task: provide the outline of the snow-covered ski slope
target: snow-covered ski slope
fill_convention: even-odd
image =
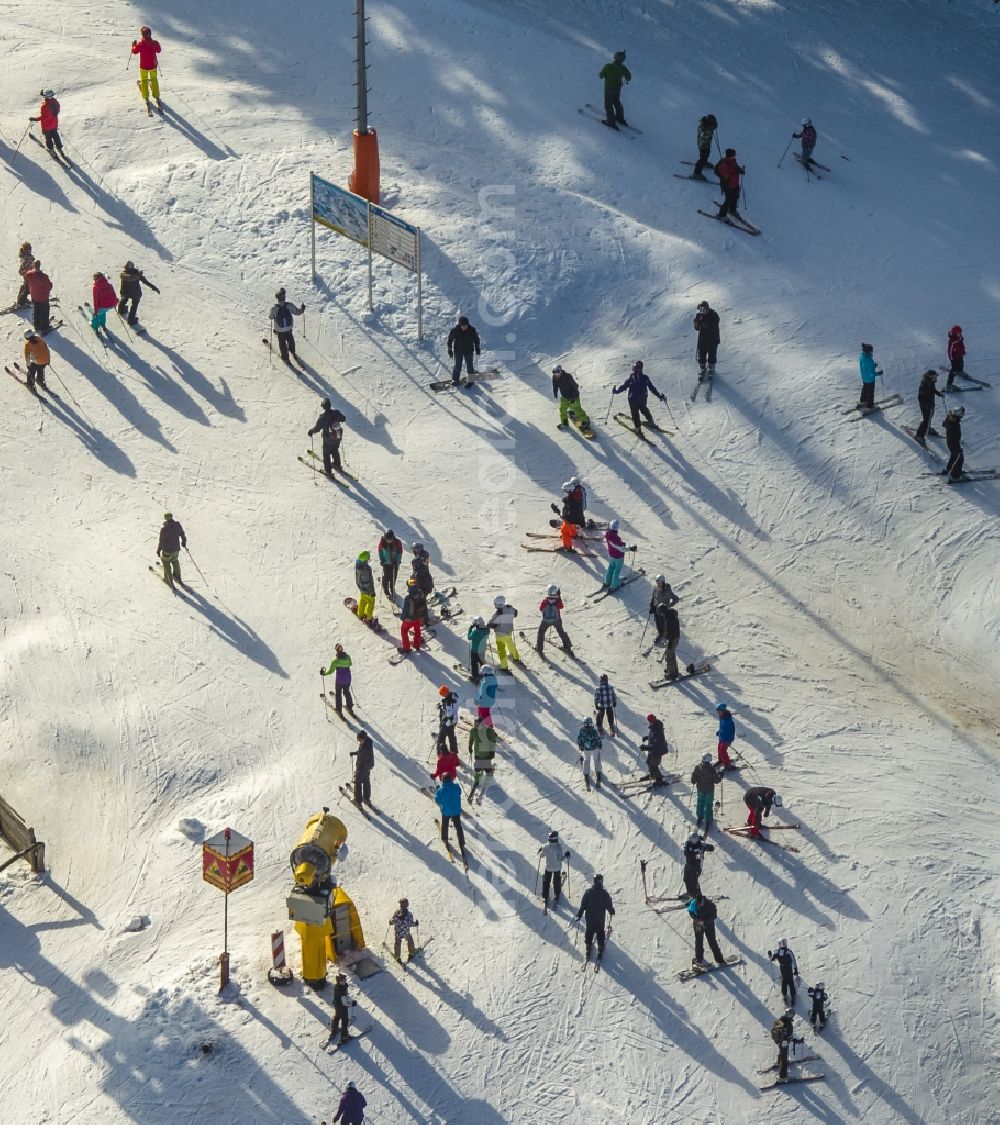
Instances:
[[[47,841],[51,874],[35,881],[19,863],[0,875],[1,1109],[6,1122],[305,1122],[330,1118],[346,1080],[356,1081],[376,1122],[740,1122],[777,1112],[783,1121],[978,1122],[996,1118],[997,876],[998,483],[943,486],[901,425],[916,423],[915,385],[957,321],[965,328],[968,370],[995,387],[963,396],[968,466],[997,466],[999,371],[997,11],[982,3],[575,2],[370,0],[371,96],[388,203],[423,228],[427,341],[416,345],[412,278],[377,264],[374,316],[366,311],[367,267],[357,246],[320,231],[318,287],[309,280],[308,170],[347,183],[354,70],[352,5],[62,5],[40,0],[3,15],[2,261],[13,300],[17,245],[28,238],[53,280],[68,324],[49,338],[62,402],[40,404],[6,377],[0,418],[3,519],[0,791]],[[607,775],[632,773],[647,711],[663,717],[682,777],[714,743],[716,701],[730,702],[749,770],[726,783],[721,823],[737,823],[745,783],[775,785],[796,854],[715,834],[702,885],[718,902],[721,946],[744,964],[701,981],[677,982],[694,949],[684,912],[655,913],[643,902],[638,860],[647,858],[653,894],[679,891],[681,846],[694,821],[689,785],[628,801],[583,791],[573,742],[604,670],[621,695],[623,738],[604,745]],[[295,972],[298,942],[284,917],[288,854],[311,812],[339,809],[351,835],[338,869],[375,952],[402,893],[433,941],[422,969],[381,972],[357,988],[367,1038],[332,1058],[322,1053],[330,997],[266,984],[270,931],[282,926]],[[468,621],[503,591],[531,632],[547,584],[560,584],[579,661],[535,659],[503,686],[498,786],[467,821],[471,875],[445,857],[424,795],[438,684],[459,686]],[[648,582],[586,609],[604,561],[523,552],[522,530],[544,530],[559,486],[574,471],[586,481],[595,518],[617,515],[649,576],[662,569],[681,593],[682,658],[711,660],[711,674],[653,694],[661,665],[640,655]],[[354,557],[386,526],[429,545],[439,582],[457,585],[465,612],[420,659],[391,669],[389,645],[346,615]],[[811,1050],[826,1081],[761,1095],[756,1070],[774,1060],[768,1030],[782,1003],[765,955],[784,936],[796,952],[805,985],[825,980],[836,1015]],[[618,908],[601,974],[584,973],[568,909],[544,919],[534,892],[536,849],[554,826],[572,853],[571,906],[599,870]],[[340,797],[354,734],[323,712],[317,673],[340,639],[353,656],[357,705],[377,744],[374,801],[387,815],[367,824]],[[748,168],[746,215],[764,231],[754,240],[697,216],[712,189],[675,180],[707,111]],[[116,274],[132,258],[162,290],[141,302],[148,334],[105,353],[76,310],[98,268]],[[234,989],[216,995],[223,901],[200,877],[200,835],[230,825],[256,841],[257,879],[229,903]],[[604,417],[611,387],[638,357],[670,402],[652,409],[678,436],[642,445]],[[467,311],[505,374],[469,393],[434,395],[446,332]],[[349,416],[346,458],[361,482],[341,491],[297,463],[324,392]],[[634,74],[624,105],[643,136],[628,141],[576,113],[602,96],[596,72],[621,47]],[[193,594],[175,597],[147,572],[163,510],[183,521],[200,574],[182,559]],[[309,307],[298,334],[305,372],[270,363],[261,339],[277,285]],[[693,308],[704,297],[721,313],[723,338],[713,400],[693,404]],[[72,175],[26,139],[11,171],[11,154],[42,84],[56,88]],[[147,118],[125,61],[141,22],[162,42],[164,120]],[[869,340],[903,406],[866,421],[850,420],[860,341]],[[558,430],[548,371],[557,357],[579,377],[598,439]],[[813,183],[782,148],[804,115],[814,118],[828,175]],[[20,355],[22,318],[0,318],[7,361]]]

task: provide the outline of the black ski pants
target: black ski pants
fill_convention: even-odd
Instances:
[[[479,656],[478,652],[473,648],[470,652],[470,661],[471,667],[470,669],[472,681],[479,682],[479,670],[484,662],[483,658]]]
[[[641,432],[642,425],[640,415],[651,425],[655,425],[655,421],[647,405],[644,402],[642,405],[629,403],[631,419],[636,430]]]
[[[604,95],[605,115],[606,122],[612,122],[623,123],[626,121],[621,101],[621,87],[606,87]]]
[[[446,726],[442,724],[439,730],[437,745],[437,751],[440,753],[447,744],[452,754],[458,755],[458,748],[456,730],[454,726]]]
[[[693,899],[701,894],[700,883],[700,870],[696,867],[686,864],[683,871],[683,879],[686,890]]]
[[[921,422],[916,432],[915,436],[921,440],[926,438],[933,416],[935,404],[933,398],[926,406],[922,408],[922,417]]]
[[[546,870],[543,875],[542,882],[542,893],[544,901],[547,905],[550,886],[554,888],[554,902],[560,898],[562,891],[562,871],[553,872]]]
[[[36,380],[45,387],[45,365],[41,365],[30,362],[27,366],[27,385],[31,388],[35,387]]]
[[[964,453],[961,447],[956,450],[949,449],[949,459],[945,470],[948,475],[955,478],[961,474],[964,466]]]
[[[568,635],[563,628],[561,621],[547,622],[543,620],[540,624],[538,630],[535,647],[537,652],[541,654],[543,652],[544,638],[549,628],[555,628],[562,642],[563,649],[572,650],[572,643]]]
[[[603,924],[593,924],[587,921],[585,932],[585,951],[588,958],[589,958],[593,943],[596,937],[598,955],[603,955],[605,944],[605,928]]]
[[[729,214],[738,215],[738,206],[740,194],[740,189],[738,186],[733,188],[723,188],[724,196],[724,200],[716,217],[722,218]]]
[[[43,134],[45,138],[45,144],[50,153],[56,148],[61,152],[63,151],[62,143],[57,129],[51,130],[43,130]]]
[[[358,805],[365,803],[371,804],[371,792],[370,771],[360,771],[355,773],[354,784],[354,802]]]
[[[662,759],[662,755],[653,756],[648,754],[646,760],[649,772],[649,778],[655,784],[664,784],[664,779],[660,767],[660,762]]]
[[[33,326],[37,333],[44,333],[49,329],[50,307],[49,300],[43,301],[34,301],[32,310],[33,320]]]
[[[290,354],[296,354],[294,335],[293,331],[275,332],[279,346],[280,356],[283,361],[287,361]]]
[[[324,469],[327,475],[331,475],[334,468],[339,471],[343,471],[339,452],[340,442],[336,441],[329,441],[324,438],[322,450]]]
[[[710,157],[711,145],[699,149],[699,159],[695,165],[693,174],[697,176],[702,174],[705,168],[710,162]]]
[[[703,368],[707,364],[714,367],[716,362],[718,342],[702,344],[700,341],[697,345],[697,363]]]
[[[441,820],[441,839],[447,846],[449,839],[449,830],[450,822],[454,824],[459,847],[463,855],[465,851],[465,840],[463,827],[461,823],[461,815],[456,816],[443,816]]]
[[[706,940],[717,963],[724,963],[724,958],[717,941],[714,920],[708,920],[699,925],[695,925],[695,960],[702,961],[704,952],[704,944]]]
[[[859,406],[870,409],[874,406],[875,392],[875,382],[870,383],[863,383],[862,386],[859,401]]]
[[[474,367],[474,351],[460,351],[456,350],[454,353],[454,361],[452,375],[452,379],[453,383],[457,384],[460,378],[463,362],[465,363],[467,374],[470,378],[476,374]]]
[[[399,563],[390,563],[388,564],[382,564],[382,588],[384,593],[388,596],[395,596],[395,587],[398,575]]]
[[[596,709],[596,727],[599,733],[603,733],[603,724],[607,717],[608,729],[613,736],[616,732],[615,711],[613,707],[600,707]]]
[[[814,998],[810,1018],[815,1031],[824,1026],[826,1021],[826,1015],[823,1003]]]
[[[338,1037],[343,1040],[349,1037],[349,1009],[346,1007],[335,1007],[331,1025],[330,1039],[333,1039]]]
[[[781,987],[783,999],[788,1006],[794,1006],[796,995],[796,990],[795,981],[793,973],[782,971],[781,976]]]
[[[136,324],[138,319],[137,310],[142,295],[141,290],[130,297],[122,297],[119,302],[117,307],[117,311],[120,316],[125,316],[127,307],[131,305],[130,309],[127,314],[127,322],[130,326]]]
[[[783,1081],[787,1078],[788,1070],[788,1057],[790,1042],[785,1041],[779,1044],[778,1069],[778,1074],[779,1080]]]
[[[348,709],[353,712],[353,698],[348,684],[337,684],[335,687],[335,709],[339,716],[342,712],[342,706],[345,701]]]

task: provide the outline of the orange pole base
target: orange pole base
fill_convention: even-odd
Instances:
[[[375,204],[380,203],[380,168],[377,132],[370,128],[367,134],[361,134],[355,129],[353,136],[354,169],[350,175],[348,185],[350,190]]]

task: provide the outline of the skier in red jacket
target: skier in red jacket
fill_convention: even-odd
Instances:
[[[139,60],[140,74],[139,85],[141,95],[144,101],[148,102],[150,95],[157,100],[157,108],[161,110],[158,77],[157,56],[161,50],[160,43],[151,37],[151,29],[144,25],[140,30],[140,40],[132,42],[131,53],[138,56]]]
[[[740,177],[747,170],[737,162],[735,149],[727,148],[723,159],[715,165],[714,170],[720,181],[724,194],[724,200],[716,217],[724,220],[727,214],[731,214],[737,219],[741,218],[737,209],[739,200],[741,183]]]
[[[948,344],[947,351],[950,364],[946,389],[951,391],[956,375],[964,373],[964,357],[966,352],[962,327],[958,325],[953,325],[948,334]]]
[[[58,149],[59,154],[63,155],[63,146],[58,132],[60,105],[51,89],[46,89],[40,92],[43,99],[40,107],[39,116],[28,118],[32,122],[40,122],[47,149],[53,158],[57,159],[55,150]]]
[[[117,306],[118,298],[113,286],[103,273],[98,272],[93,275],[92,298],[93,313],[91,319],[91,326],[95,332],[106,329],[106,317],[109,310]]]

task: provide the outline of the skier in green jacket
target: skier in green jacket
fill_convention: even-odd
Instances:
[[[631,73],[624,64],[625,51],[619,51],[614,54],[612,61],[604,66],[598,76],[604,80],[605,125],[617,129],[619,124],[627,125],[620,97],[623,80],[626,84],[631,81]]]
[[[495,768],[493,760],[495,756],[498,736],[495,728],[486,724],[482,718],[477,717],[469,734],[468,747],[469,756],[473,763],[474,773],[474,781],[469,791],[468,798],[470,805],[477,789],[481,786],[477,803],[481,804]]]

